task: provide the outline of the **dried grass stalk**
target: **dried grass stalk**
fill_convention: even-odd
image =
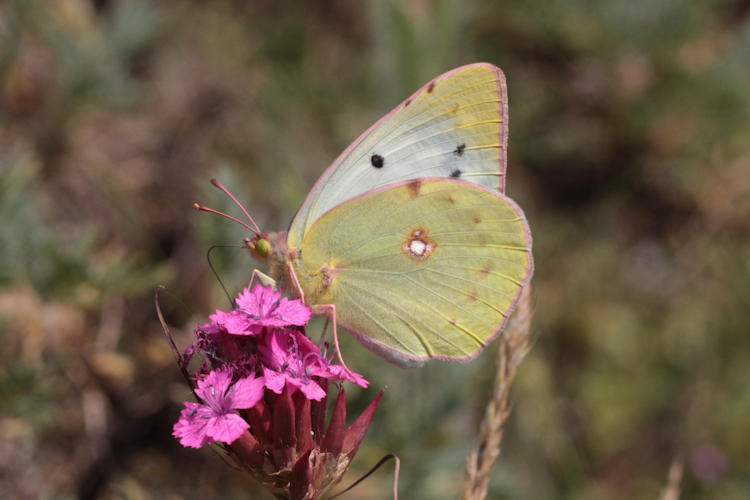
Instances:
[[[665,487],[661,497],[662,500],[679,500],[680,494],[680,486],[683,474],[684,463],[681,457],[678,457],[673,460],[669,470],[667,484]]]
[[[510,387],[516,375],[517,369],[530,348],[529,334],[532,316],[530,301],[530,284],[525,289],[513,316],[501,339],[497,357],[497,370],[491,399],[487,405],[479,433],[479,445],[468,455],[466,473],[462,493],[462,500],[481,500],[486,498],[491,469],[500,451],[504,425],[511,411],[509,397]]]

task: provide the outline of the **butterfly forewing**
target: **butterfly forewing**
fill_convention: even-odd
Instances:
[[[507,138],[507,103],[504,77],[500,69],[490,64],[480,63],[458,68],[431,81],[374,125],[341,154],[319,179],[298,212],[289,230],[300,240],[317,219],[334,207],[347,200],[371,190],[400,181],[426,177],[458,178],[501,192],[504,188],[505,162]]]
[[[338,322],[368,347],[394,362],[407,366],[430,358],[463,359],[473,357],[501,329],[532,273],[531,240],[526,220],[518,207],[503,195],[463,181],[430,178],[403,183],[373,191],[335,207],[317,220],[301,241],[289,240],[290,247],[301,249],[301,256],[293,265],[308,304],[335,304]]]

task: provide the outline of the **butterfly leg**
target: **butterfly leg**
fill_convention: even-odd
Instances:
[[[332,327],[334,345],[339,362],[347,373],[353,378],[355,378],[354,374],[347,366],[342,357],[338,340],[336,320],[336,314],[335,305],[331,304],[320,304],[318,305],[309,306],[313,315],[322,316],[326,316],[326,326],[330,320]],[[287,263],[287,267],[290,278],[292,282],[292,286],[296,291],[300,299],[305,303],[304,297],[304,293],[291,263]],[[324,326],[323,335],[326,329]]]
[[[297,294],[297,298],[299,298],[302,302],[306,304],[304,296],[304,292],[300,284],[293,267],[291,263],[287,263],[287,270],[290,278],[293,291]]]
[[[350,377],[355,378],[354,374],[347,366],[342,357],[338,339],[336,317],[336,309],[334,304],[319,304],[311,307],[312,314],[319,316],[326,316],[327,320],[330,320],[332,327],[334,346],[339,362]]]
[[[276,282],[274,279],[262,272],[257,269],[254,269],[251,274],[251,278],[249,283],[248,288],[252,288],[255,281],[257,279],[259,283],[265,286],[272,286],[276,289]]]

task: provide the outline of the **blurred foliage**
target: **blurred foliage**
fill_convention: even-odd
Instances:
[[[685,460],[683,498],[750,499],[750,322],[750,3],[743,0],[569,1],[414,1],[281,3],[272,1],[8,0],[0,4],[0,368],[0,496],[6,498],[269,498],[208,450],[183,450],[170,435],[181,401],[188,397],[156,318],[152,292],[157,282],[167,285],[160,301],[181,345],[189,343],[192,326],[226,301],[205,261],[209,245],[240,243],[241,227],[189,209],[194,201],[237,213],[206,181],[217,176],[245,202],[265,229],[283,229],[317,176],[349,141],[429,78],[461,64],[485,59],[502,67],[509,81],[511,132],[508,193],[526,209],[535,239],[536,345],[519,372],[513,413],[491,485],[490,498],[657,499],[674,458]],[[491,352],[468,364],[432,363],[420,370],[403,371],[380,361],[346,337],[343,347],[354,366],[373,380],[371,391],[348,389],[355,409],[363,407],[384,384],[390,386],[348,479],[353,480],[388,452],[401,456],[403,498],[456,498],[494,372]],[[212,260],[231,291],[243,286],[254,263],[241,250],[216,248]],[[392,473],[383,470],[350,493],[348,498],[388,498]]]

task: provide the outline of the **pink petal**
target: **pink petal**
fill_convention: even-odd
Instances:
[[[350,381],[364,388],[368,387],[369,383],[363,376],[355,372],[345,370],[343,366],[339,365],[331,365],[328,367],[332,377],[326,377],[329,378],[335,378],[341,380],[345,380]]]
[[[239,294],[236,300],[237,307],[243,309],[248,313],[258,316],[265,316],[268,312],[279,299],[281,296],[281,291],[275,292],[271,286],[265,287],[257,283],[251,291],[246,288]]]
[[[257,284],[250,292],[247,288],[241,292],[236,300],[237,307],[244,313],[256,317],[250,319],[253,323],[267,326],[280,327],[290,325],[305,325],[310,317],[310,310],[299,299],[289,300],[285,297],[281,299],[281,292],[275,292],[271,286],[267,287]]]
[[[196,391],[197,395],[213,408],[217,408],[216,404],[225,398],[225,394],[231,383],[232,377],[232,373],[230,368],[225,366],[220,369],[211,371],[203,378],[198,381]]]
[[[230,315],[226,320],[225,327],[230,334],[237,335],[256,335],[261,329],[261,325],[259,324],[247,315],[238,311],[233,311],[234,314]]]
[[[210,321],[211,319],[212,324],[217,324],[223,326],[226,320],[227,316],[231,315],[231,311],[229,312],[225,312],[217,309],[214,314],[209,315]]]
[[[180,442],[183,446],[188,447],[199,448],[212,441],[207,436],[207,425],[211,418],[212,414],[211,409],[201,404],[190,402],[185,402],[185,407],[181,412],[179,420],[173,427],[173,434]]]
[[[238,438],[244,432],[249,428],[249,424],[236,413],[228,413],[211,419],[210,423],[207,427],[207,435],[215,440],[230,444]]]
[[[311,310],[298,299],[290,300],[284,298],[278,307],[277,312],[283,319],[286,325],[295,325],[302,326],[308,323],[311,316]]]
[[[367,388],[369,385],[369,381],[367,380],[361,375],[355,372],[344,372],[349,375],[345,378],[363,388]]]
[[[287,383],[297,387],[308,399],[318,401],[325,397],[326,393],[316,382],[310,380],[306,383],[302,380],[298,378],[288,377],[287,379]]]
[[[264,346],[262,345],[257,348],[261,354],[266,365],[272,368],[276,369],[282,366],[288,359],[292,357],[289,351],[291,346],[288,336],[285,336],[285,331],[281,330],[272,330],[265,339],[268,345]]]
[[[204,377],[198,381],[198,386],[194,392],[214,411],[219,411],[223,406],[222,402],[224,401],[227,390],[232,382],[232,370],[225,366],[218,370],[214,370],[210,372]]]
[[[253,378],[255,377],[246,377],[237,381],[230,390],[232,399],[232,408],[236,408],[241,409],[250,408],[256,405],[263,395],[265,385],[265,381],[263,377]]]
[[[292,343],[292,335],[296,341],[301,357],[311,352],[315,353],[319,355],[320,351],[319,347],[315,344],[303,333],[297,330],[286,329],[282,331],[286,333],[290,344]]]
[[[228,312],[217,310],[216,313],[210,316],[212,320],[222,327],[229,333],[235,335],[253,335],[258,333],[261,327],[259,323],[243,311],[235,310]]]
[[[266,387],[275,393],[280,395],[286,382],[286,376],[282,373],[280,373],[274,370],[264,366],[263,369],[264,376],[265,386]]]

